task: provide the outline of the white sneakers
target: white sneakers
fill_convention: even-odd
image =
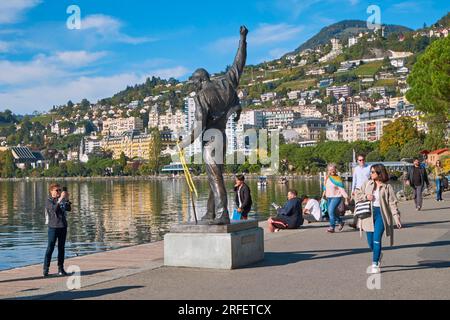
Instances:
[[[372,264],[371,269],[370,267],[370,272],[368,273],[373,274],[377,274],[381,273],[381,269],[379,265],[377,264]]]

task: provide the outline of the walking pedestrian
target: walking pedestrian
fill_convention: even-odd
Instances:
[[[46,221],[48,224],[48,246],[45,255],[43,269],[43,273],[44,277],[48,277],[52,255],[57,241],[58,243],[58,275],[63,276],[68,275],[64,269],[65,251],[65,247],[67,232],[67,225],[66,212],[71,210],[70,206],[69,195],[68,191],[63,191],[59,184],[51,184],[49,188],[49,196],[47,200],[45,209]]]
[[[234,190],[236,194],[235,199],[237,210],[241,216],[241,220],[248,220],[248,215],[251,209],[252,201],[250,189],[245,182],[245,175],[237,175],[235,182]]]
[[[400,213],[398,209],[396,196],[392,186],[388,184],[389,176],[385,167],[381,163],[371,167],[371,180],[367,181],[360,189],[356,189],[355,195],[358,202],[367,201],[371,201],[371,214],[367,217],[359,220],[358,224],[361,230],[366,232],[369,247],[372,251],[372,260],[371,273],[381,273],[380,267],[382,256],[382,238],[385,231],[387,237],[390,237],[390,245],[392,246],[394,242],[394,225],[401,229],[402,227],[400,217]]]
[[[344,188],[343,180],[337,175],[337,169],[336,164],[330,163],[327,168],[327,176],[325,180],[324,187],[323,197],[327,198],[328,212],[330,225],[326,232],[330,233],[334,233],[337,222],[339,225],[339,232],[344,228],[345,223],[339,214],[337,214],[336,210],[343,200],[348,206],[348,195]]]
[[[444,170],[443,168],[440,160],[437,160],[434,170],[435,179],[436,183],[436,201],[443,201],[442,195],[443,191],[443,180],[445,177]]]
[[[366,160],[365,155],[361,154],[360,153],[357,157],[357,161],[358,165],[354,168],[353,172],[352,183],[352,197],[354,198],[356,189],[360,189],[364,183],[368,181],[370,178],[370,171],[371,167],[370,166],[366,164]],[[357,219],[356,217],[353,221],[354,222],[348,225],[356,230]]]
[[[413,167],[409,169],[408,175],[408,179],[407,183],[414,189],[414,198],[416,210],[419,211],[422,209],[423,201],[423,196],[422,194],[426,185],[429,189],[429,182],[427,173],[425,168],[421,166],[420,160],[417,158],[415,158]]]
[[[358,165],[354,168],[353,172],[352,183],[352,196],[354,196],[355,192],[355,190],[361,188],[363,184],[369,180],[370,178],[370,172],[371,168],[370,166],[366,164],[366,160],[365,155],[361,154],[357,156],[357,161]]]

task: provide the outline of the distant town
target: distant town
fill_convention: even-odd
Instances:
[[[408,78],[417,59],[432,42],[449,37],[448,14],[442,23],[416,31],[385,34],[385,27],[370,31],[363,31],[346,38],[331,38],[327,44],[288,54],[279,59],[254,66],[247,66],[238,95],[244,110],[238,123],[231,117],[227,125],[227,154],[241,152],[248,154],[248,141],[238,138],[239,134],[250,129],[280,130],[282,138],[282,158],[286,164],[282,170],[303,173],[312,173],[330,159],[316,147],[325,142],[330,150],[346,144],[345,151],[354,150],[368,153],[374,161],[386,160],[397,161],[418,154],[437,153],[440,157],[450,155],[445,146],[450,131],[447,125],[445,140],[435,145],[426,142],[431,129],[425,113],[407,98],[410,87]],[[111,98],[92,103],[85,99],[79,103],[68,102],[65,106],[55,106],[47,113],[37,113],[27,116],[17,116],[8,111],[0,113],[0,151],[3,155],[3,177],[39,176],[67,176],[157,174],[171,162],[168,151],[176,146],[176,141],[192,129],[196,105],[188,84],[174,79],[166,80],[152,78],[142,85],[131,87]],[[393,140],[392,149],[383,147],[383,138],[388,139],[385,131],[395,123],[413,123],[411,138],[398,144]],[[290,157],[288,145],[298,148],[310,148],[312,166],[303,166]],[[199,142],[189,147],[187,155],[192,156],[200,152],[201,146]],[[257,170],[248,164],[231,170]],[[347,152],[341,163],[352,160]]]

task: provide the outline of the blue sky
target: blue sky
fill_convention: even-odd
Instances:
[[[449,1],[414,0],[406,1],[318,0],[200,1],[124,0],[0,0],[0,110],[8,108],[20,114],[49,110],[52,105],[64,104],[70,99],[76,103],[85,97],[94,102],[101,98],[108,97],[130,85],[143,82],[146,77],[154,75],[166,78],[173,77],[184,80],[198,67],[205,67],[212,73],[221,71],[232,62],[238,43],[239,25],[246,24],[250,31],[248,63],[253,64],[276,58],[296,48],[327,25],[346,19],[368,20],[367,7],[373,3],[381,7],[382,23],[403,25],[415,29],[422,27],[423,23],[432,24],[450,10]],[[81,30],[69,30],[66,26],[68,7],[74,4],[81,8]]]

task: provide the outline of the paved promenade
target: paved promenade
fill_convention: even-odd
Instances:
[[[224,271],[163,267],[163,242],[132,247],[70,259],[66,263],[66,269],[71,265],[78,265],[82,269],[81,290],[68,291],[66,284],[68,278],[53,277],[45,280],[41,276],[41,265],[0,272],[0,299],[189,299],[236,299],[241,296],[245,300],[264,299],[450,299],[450,194],[446,193],[444,202],[425,199],[423,212],[415,212],[413,202],[400,203],[404,230],[396,231],[394,248],[385,247],[381,278],[381,290],[368,290],[366,269],[371,263],[371,255],[366,247],[365,235],[361,240],[358,232],[346,227],[342,233],[326,234],[326,224],[321,223],[306,225],[304,229],[265,234],[265,261],[240,270]],[[51,272],[56,272],[54,263]],[[388,241],[383,239],[386,246]]]

